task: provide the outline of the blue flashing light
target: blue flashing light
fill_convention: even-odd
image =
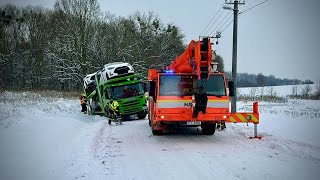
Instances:
[[[173,70],[164,70],[165,73],[173,73]]]

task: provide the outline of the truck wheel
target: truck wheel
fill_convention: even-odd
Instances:
[[[122,120],[125,121],[129,121],[130,119],[130,115],[122,115]]]
[[[146,115],[147,114],[138,114],[138,119],[145,119]]]
[[[162,135],[163,134],[163,130],[154,130],[154,129],[153,125],[151,129],[152,129],[152,134],[155,135]]]
[[[212,123],[203,125],[202,129],[202,133],[206,135],[213,135],[215,132],[216,127],[216,123],[214,123],[210,124]]]

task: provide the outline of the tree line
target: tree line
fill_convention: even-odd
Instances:
[[[308,79],[303,81],[298,79],[278,78],[276,76],[272,75],[267,76],[262,74],[262,73],[257,74],[241,73],[237,73],[237,86],[240,87],[257,87],[272,86],[291,85],[310,84],[314,84],[314,82]],[[215,57],[213,61],[218,63],[218,66],[217,71],[221,72],[225,72],[226,74],[228,79],[232,79],[232,73],[228,71],[226,73],[224,69],[224,59],[219,55],[214,52],[215,53]]]
[[[273,86],[290,85],[309,84],[314,84],[314,82],[310,80],[305,80],[303,81],[298,79],[278,78],[277,77],[273,75],[268,75],[268,76],[261,74],[263,73],[256,74],[242,73],[238,73],[237,76],[237,86],[240,87],[256,87]],[[226,76],[231,77],[231,72],[227,72],[228,75]]]
[[[137,12],[127,17],[123,17],[117,16],[108,12],[102,12],[99,7],[97,0],[91,0],[87,1],[79,0],[57,0],[53,9],[46,9],[42,7],[18,7],[10,4],[0,8],[0,88],[13,88],[11,87],[39,89],[40,88],[49,89],[79,89],[82,85],[82,80],[85,75],[101,69],[104,64],[118,61],[131,63],[134,67],[136,72],[142,73],[146,81],[147,70],[150,65],[155,65],[159,68],[167,64],[184,50],[183,39],[183,35],[178,27],[173,24],[164,24],[157,15],[152,12],[146,13]]]
[[[152,12],[146,13],[137,12],[127,17],[117,16],[108,12],[101,12],[97,0],[57,0],[53,9],[46,9],[42,7],[19,7],[9,4],[0,8],[0,88],[19,88],[69,90],[82,88],[82,80],[85,75],[100,70],[104,64],[118,61],[131,63],[134,67],[135,71],[143,74],[144,80],[147,79],[147,70],[152,64],[158,68],[163,67],[184,51],[183,35],[180,29],[173,24],[164,24],[157,15]],[[275,86],[279,85],[306,84],[313,84],[310,80],[303,81],[296,79],[281,79],[271,75],[238,73],[238,87]],[[223,58],[218,55],[214,61],[219,62],[218,71],[224,72]],[[228,76],[231,80],[231,73],[227,72]]]

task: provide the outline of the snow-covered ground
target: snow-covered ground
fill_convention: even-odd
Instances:
[[[297,95],[302,95],[303,91],[307,88],[305,87],[308,86],[310,87],[310,94],[312,94],[316,92],[318,84],[303,84],[301,85],[295,85],[277,86],[273,86],[259,87],[239,88],[238,87],[238,92],[242,95],[252,96],[269,95],[275,95],[280,97],[284,97],[289,96],[295,94],[293,91],[296,91]]]
[[[261,113],[258,128],[258,134],[262,136],[261,140],[248,138],[253,135],[253,124],[227,124],[227,128],[223,131],[218,131],[212,136],[203,135],[196,128],[176,129],[163,136],[153,136],[146,120],[125,121],[123,126],[108,125],[105,117],[83,115],[80,111],[79,100],[59,97],[53,98],[56,94],[46,95],[27,92],[23,93],[3,92],[0,95],[0,180],[18,179],[29,180],[39,179],[43,180],[50,179],[68,180],[73,179],[136,179],[278,179],[320,179],[320,130],[320,101],[302,100],[289,100],[284,103],[273,103],[261,102],[259,109]],[[251,102],[238,102],[239,111],[251,111]]]

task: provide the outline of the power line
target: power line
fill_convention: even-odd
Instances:
[[[233,21],[232,19],[228,24],[221,32],[221,34],[230,26]]]
[[[216,16],[221,10],[222,9],[223,9],[224,4],[222,4],[222,5],[215,15],[213,17],[202,31],[200,34],[201,36],[202,34],[207,28],[214,19]]]
[[[239,13],[239,15],[254,8],[270,0],[266,0],[262,2],[247,9]]]
[[[225,10],[223,8],[223,11],[219,14],[218,18],[214,21],[204,34],[207,34],[208,32],[213,26],[221,16]]]
[[[220,28],[220,30],[222,26],[232,17],[232,14],[230,13],[233,11],[229,11],[230,12],[226,14],[226,15],[220,22],[216,27],[216,28],[212,30],[209,34],[212,34],[216,29],[219,30],[219,28],[217,27],[219,27],[222,22],[224,22],[223,24],[222,25]],[[224,21],[228,16],[230,17],[227,19],[227,21],[225,21],[225,22]],[[229,16],[230,14],[231,14],[231,16]]]
[[[266,0],[249,8],[239,13],[239,16],[243,13],[248,11],[266,2],[270,0]],[[233,21],[232,19],[228,24],[221,32],[221,34],[230,26]]]

